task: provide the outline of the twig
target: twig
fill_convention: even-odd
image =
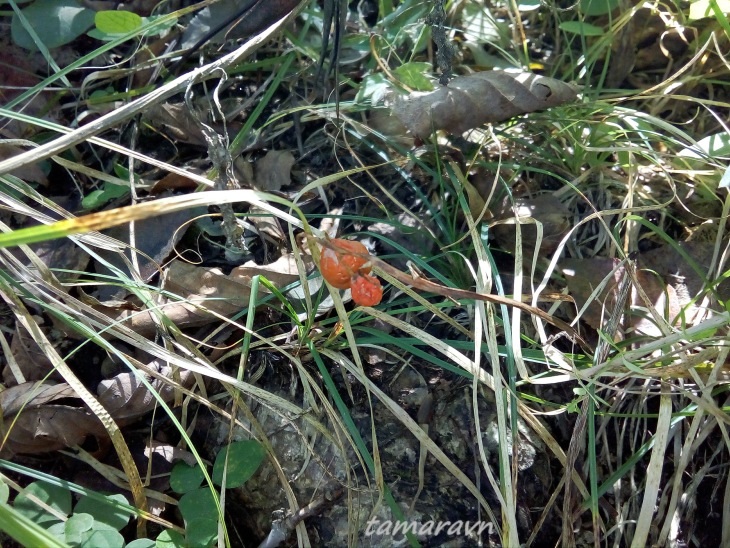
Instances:
[[[267,537],[259,546],[259,548],[275,548],[285,541],[298,524],[305,519],[321,514],[321,512],[341,498],[344,492],[343,486],[338,486],[333,489],[325,492],[322,496],[303,507],[295,513],[290,515],[286,518],[282,517],[273,521],[270,533]]]

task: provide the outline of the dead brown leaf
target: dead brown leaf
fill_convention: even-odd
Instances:
[[[561,262],[561,270],[566,279],[570,294],[574,299],[579,310],[586,304],[594,291],[606,278],[610,278],[600,293],[592,299],[581,317],[587,324],[596,329],[600,329],[616,306],[618,285],[623,276],[628,275],[617,259],[595,258],[588,259],[566,259]],[[688,300],[684,302],[676,288],[657,272],[645,268],[643,257],[638,261],[641,268],[636,271],[636,279],[641,292],[633,285],[631,289],[630,300],[631,309],[625,317],[623,328],[634,335],[657,337],[663,334],[654,317],[655,313],[666,322],[675,323]],[[685,309],[685,320],[689,326],[700,320],[699,309],[693,305]],[[648,304],[642,296],[641,291],[646,297]]]
[[[135,250],[138,250],[137,261],[139,268],[139,275],[144,282],[148,281],[156,275],[177,244],[184,235],[189,225],[188,221],[207,212],[206,208],[197,207],[188,210],[176,212],[141,220],[135,222],[134,235]],[[96,253],[105,261],[95,261],[95,271],[102,273],[112,273],[105,263],[108,263],[131,276],[130,272],[131,254],[129,248],[123,253],[99,248]],[[98,287],[97,296],[101,301],[125,297],[128,292],[125,288],[107,285]],[[104,230],[104,234],[128,244],[131,242],[130,224],[124,224]]]
[[[259,265],[249,262],[233,270],[230,275],[225,275],[220,269],[196,266],[180,260],[175,260],[170,263],[165,280],[164,289],[180,297],[183,300],[170,300],[162,306],[166,317],[180,328],[200,326],[210,323],[214,318],[211,312],[227,316],[231,316],[247,307],[250,295],[251,279],[258,274],[264,276],[280,288],[297,281],[299,277],[296,264],[293,255],[285,255],[273,263],[266,265]],[[120,321],[140,334],[148,335],[154,333],[157,325],[149,311],[121,310],[110,307],[96,306],[95,308],[113,317],[115,321]],[[312,266],[311,258],[303,258],[308,269]],[[268,291],[261,286],[262,293]]]
[[[35,182],[48,187],[48,179],[46,174],[38,163],[30,163],[9,173],[27,182]],[[2,161],[26,151],[22,148],[4,143],[0,143],[0,161]]]
[[[230,275],[232,279],[242,282],[250,286],[251,280],[255,275],[260,275],[265,277],[270,281],[278,288],[284,287],[299,280],[299,273],[295,258],[292,254],[282,256],[274,262],[266,265],[258,265],[252,261],[250,261],[241,266],[234,268]],[[302,259],[305,264],[305,268],[309,269],[313,267],[313,263],[310,256],[303,256]]]
[[[166,103],[149,108],[145,113],[145,117],[152,126],[162,131],[172,138],[176,141],[190,144],[202,147],[208,147],[205,138],[196,120],[188,108],[184,103],[170,104],[172,103]],[[224,131],[222,125],[217,124],[216,130]]]
[[[53,365],[27,331],[20,323],[16,322],[16,328],[10,346],[11,352],[19,371],[23,378],[17,378],[14,374],[10,366],[6,365],[3,370],[3,380],[6,386],[22,384],[27,381],[36,381],[46,378],[53,370]]]
[[[154,409],[158,402],[152,393],[137,375],[131,372],[123,372],[108,380],[100,381],[97,391],[99,401],[119,425],[127,424]],[[174,395],[174,388],[162,379],[146,375],[146,379],[154,391],[158,393],[164,402],[170,402]],[[172,368],[155,360],[147,366],[165,378],[172,378]],[[184,386],[189,384],[193,377],[191,371],[181,370],[180,375],[180,381]]]
[[[0,426],[0,434],[2,438],[1,455],[8,456],[17,453],[33,454],[47,452],[73,446],[83,442],[89,434],[101,437],[107,434],[98,418],[85,408],[53,404],[54,401],[78,398],[72,388],[64,383],[55,385],[47,383],[29,382],[8,389],[0,393],[0,406],[2,410],[3,420]]]
[[[291,170],[295,163],[295,159],[291,152],[287,151],[271,150],[263,157],[256,162],[255,167],[255,189],[265,191],[278,191],[283,187],[291,184]]]

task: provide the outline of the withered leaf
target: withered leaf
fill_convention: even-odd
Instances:
[[[516,73],[500,71],[487,71],[454,78],[448,85],[427,93],[414,92],[407,96],[396,97],[391,111],[414,136],[425,139],[436,129],[458,134],[486,123],[500,122],[521,114],[542,110],[576,100],[577,92],[575,87],[562,81],[529,73]]]
[[[178,212],[174,212],[148,219],[135,221],[134,234],[135,247],[138,252],[137,260],[139,268],[139,274],[144,281],[148,281],[159,272],[160,266],[171,253],[177,244],[185,234],[189,225],[188,221],[206,212],[205,208],[198,207]],[[130,275],[131,253],[129,249],[125,249],[123,253],[98,248],[97,252],[103,261],[95,261],[95,268],[97,272],[103,273],[112,272],[107,263]],[[105,301],[124,298],[128,292],[123,288],[102,285],[97,290],[96,297],[101,301]],[[104,234],[128,244],[131,239],[131,228],[129,224],[124,224],[105,230]]]
[[[52,363],[42,351],[23,325],[16,321],[16,327],[10,347],[11,353],[20,374],[16,377],[16,372],[11,368],[9,363],[5,365],[2,372],[3,380],[6,386],[16,385],[28,381],[40,380],[52,373],[53,369]]]
[[[38,163],[31,163],[10,172],[13,175],[25,181],[31,181],[36,182],[44,186],[48,186],[48,179],[45,172]],[[0,160],[4,160],[24,152],[22,148],[4,143],[0,143]]]
[[[25,453],[29,454],[47,452],[79,444],[90,434],[97,436],[105,436],[105,430],[98,418],[85,408],[53,404],[53,401],[77,397],[74,391],[65,383],[60,384],[24,383],[6,390],[0,393],[0,404],[3,420],[0,426],[0,435],[4,441],[0,453],[5,456],[17,453]]]
[[[283,150],[271,150],[263,157],[256,162],[255,169],[255,187],[257,190],[270,191],[278,191],[283,187],[291,184],[291,169],[295,163],[295,159],[291,152]]]
[[[180,260],[174,260],[170,262],[164,284],[164,289],[179,296],[180,300],[171,300],[163,305],[166,317],[181,328],[205,325],[213,321],[215,317],[210,312],[226,315],[232,315],[247,307],[250,296],[252,277],[258,274],[264,276],[278,287],[283,287],[299,279],[296,262],[292,255],[286,255],[267,265],[260,265],[250,262],[234,269],[229,275],[225,275],[220,269],[196,266]],[[99,310],[124,323],[139,334],[154,334],[157,325],[151,313],[147,311],[127,310],[115,310],[110,307],[94,306]],[[304,258],[305,268],[310,268],[312,264],[310,259]],[[260,292],[268,292],[262,286]]]
[[[97,390],[98,394],[98,400],[105,408],[119,425],[124,425],[152,410],[158,404],[156,399],[143,382],[133,372],[123,372],[108,380],[101,381]],[[166,403],[171,401],[174,395],[174,387],[160,379],[147,376],[148,382]],[[172,368],[161,364],[157,359],[148,365],[164,377],[172,378]],[[180,370],[180,381],[185,385],[189,384],[193,377],[192,372],[185,370]]]
[[[575,300],[577,306],[580,310],[588,301],[593,292],[607,276],[611,278],[597,297],[589,303],[582,317],[588,325],[597,329],[601,328],[616,305],[618,286],[622,277],[629,275],[616,259],[611,259],[594,257],[589,259],[564,259],[561,263],[561,269],[566,278],[570,294]],[[651,270],[637,269],[636,274],[637,282],[650,304],[663,319],[671,323],[675,323],[682,308],[678,294],[674,287]],[[662,332],[652,316],[646,309],[647,304],[641,296],[636,286],[632,286],[629,299],[630,307],[629,314],[624,316],[624,329],[638,335],[654,337],[661,336]],[[686,321],[691,324],[699,319],[696,309],[687,311]]]

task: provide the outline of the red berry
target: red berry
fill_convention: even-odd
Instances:
[[[320,270],[325,280],[333,286],[339,289],[346,289],[350,287],[353,279],[359,272],[368,273],[371,268],[367,263],[367,259],[347,253],[353,252],[365,255],[369,255],[367,249],[362,243],[354,241],[339,239],[334,239],[330,241],[331,247],[323,247],[320,259]]]
[[[354,276],[351,288],[352,299],[356,304],[364,306],[375,306],[381,302],[383,295],[383,290],[380,282],[376,277],[365,274]]]

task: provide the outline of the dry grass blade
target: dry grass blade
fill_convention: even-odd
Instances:
[[[147,505],[139,472],[125,440],[119,428],[106,410],[102,407],[94,396],[83,384],[64,361],[33,319],[12,289],[8,287],[4,281],[0,279],[0,285],[3,289],[2,294],[6,302],[14,310],[16,318],[28,331],[39,346],[43,349],[45,354],[52,362],[55,370],[59,372],[76,393],[99,419],[108,433],[115,448],[128,479],[130,489],[134,499],[135,506],[141,510],[146,512]],[[146,523],[144,519],[139,519],[137,528],[140,538],[146,536]]]
[[[646,480],[640,513],[637,520],[636,527],[631,544],[632,548],[639,548],[647,545],[649,531],[653,524],[662,476],[662,471],[666,457],[667,445],[671,425],[672,403],[670,394],[663,394],[660,399],[659,414],[652,453],[646,473]]]
[[[192,83],[216,77],[219,70],[224,70],[244,59],[263,44],[284,25],[286,21],[296,14],[290,14],[253,38],[231,53],[209,64],[177,78],[154,91],[126,105],[103,116],[91,123],[70,133],[29,151],[0,162],[0,174],[4,174],[28,163],[34,163],[51,157],[75,145],[91,139],[100,132],[110,128],[184,90]]]

